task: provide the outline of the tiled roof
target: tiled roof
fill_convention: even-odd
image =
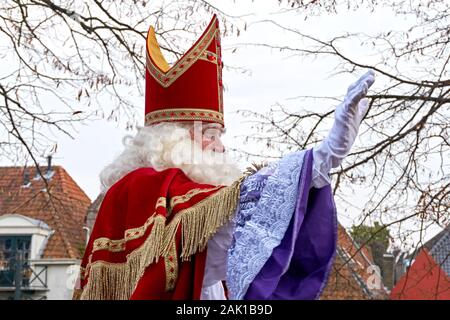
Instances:
[[[377,289],[370,288],[369,284],[373,284],[374,271],[369,268],[374,262],[370,250],[366,247],[359,247],[353,240],[343,227],[339,224],[338,231],[338,246],[333,267],[330,273],[327,285],[322,294],[321,299],[328,300],[350,300],[355,299],[359,300],[366,299],[387,299],[387,294],[384,289],[383,283],[381,282],[381,288]]]
[[[415,257],[414,261],[407,271],[403,275],[393,288],[391,292],[391,299],[396,300],[450,300],[450,277],[444,272],[442,268],[429,253],[426,247],[422,247],[419,252]]]
[[[326,300],[366,300],[370,298],[364,289],[355,277],[355,276],[352,270],[349,266],[345,264],[347,262],[338,254],[337,254],[334,261],[333,268],[328,279],[328,282],[321,296],[321,299]]]
[[[439,266],[446,272],[447,276],[450,276],[450,228],[448,227],[443,230],[444,234],[440,233],[439,238],[430,249],[430,254]]]
[[[414,251],[407,256],[407,260],[414,261],[424,248],[429,253],[437,264],[441,266],[443,271],[445,271],[449,277],[450,275],[450,223],[441,231],[436,235],[421,246],[416,248]]]
[[[64,169],[59,166],[52,166],[53,173],[46,186],[42,178],[36,178],[36,168],[12,167],[0,167],[0,215],[7,214],[20,214],[35,219],[44,221],[55,233],[50,237],[42,258],[81,258],[84,250],[85,238],[83,230],[83,225],[87,209],[91,202],[89,198]],[[29,178],[29,184],[24,186],[24,178],[26,172]],[[45,174],[45,168],[41,168],[41,172]]]
[[[432,250],[432,249],[439,240],[446,235],[448,235],[450,232],[450,225],[449,225],[446,227],[440,232],[432,238],[426,242],[423,246],[425,248],[429,251]]]

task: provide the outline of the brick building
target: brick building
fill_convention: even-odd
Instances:
[[[372,255],[369,249],[365,247],[359,247],[353,240],[343,227],[339,224],[338,229],[338,246],[333,267],[330,273],[327,285],[322,294],[321,299],[326,300],[358,300],[387,299],[388,295],[381,276],[380,271],[374,263]]]

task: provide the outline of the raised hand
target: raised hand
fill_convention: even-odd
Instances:
[[[359,126],[367,111],[368,107],[368,100],[364,99],[370,87],[375,81],[375,75],[373,71],[369,70],[356,82],[348,88],[347,94],[342,104],[341,104],[336,108],[335,117],[335,124],[337,132],[343,134],[351,140],[352,145],[356,137]],[[330,134],[334,133],[332,128]],[[348,148],[352,148],[350,144]]]
[[[375,82],[375,75],[373,71],[369,70],[356,82],[349,87],[343,102],[336,108],[335,115],[335,121],[331,130],[327,138],[334,153],[340,157],[333,158],[332,168],[339,166],[342,160],[349,152],[356,138],[361,122],[365,115],[368,109],[368,101],[365,97],[369,88]]]
[[[368,90],[375,80],[375,73],[370,69],[357,81],[349,87],[343,102],[337,106],[335,113],[335,120],[327,138],[322,141],[318,146],[314,148],[314,163],[315,169],[323,175],[327,176],[330,169],[339,166],[344,158],[349,153],[358,133],[359,127],[368,109],[368,99],[365,99]]]

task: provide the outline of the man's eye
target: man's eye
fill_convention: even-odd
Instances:
[[[207,129],[209,130],[205,130],[205,132],[203,134],[204,139],[212,140],[213,141],[217,140],[218,137],[220,137],[221,133],[216,130],[212,129]]]

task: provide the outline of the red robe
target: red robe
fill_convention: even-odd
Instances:
[[[128,174],[112,186],[107,192],[99,210],[81,265],[80,278],[80,285],[73,298],[90,299],[200,299],[206,256],[206,243],[215,231],[232,217],[239,197],[239,181],[228,187],[207,185],[193,182],[179,169],[169,169],[159,172],[151,168],[140,168]]]

